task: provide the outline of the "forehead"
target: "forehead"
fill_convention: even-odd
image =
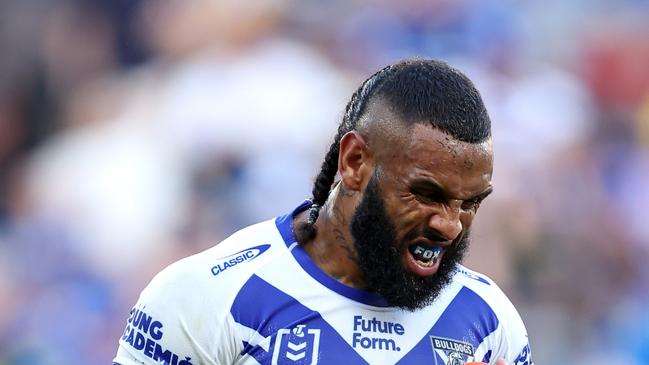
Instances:
[[[430,182],[442,186],[450,195],[459,199],[470,197],[485,190],[491,186],[491,180],[493,165],[493,156],[491,139],[478,143],[462,142],[443,132],[425,123],[418,123],[411,127],[407,137],[395,145],[388,161],[388,167],[401,179],[406,180],[408,184]]]

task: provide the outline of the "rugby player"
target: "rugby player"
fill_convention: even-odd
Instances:
[[[533,365],[526,329],[514,306],[491,279],[461,265],[470,241],[470,227],[484,199],[492,192],[493,151],[489,116],[478,91],[463,73],[441,61],[412,59],[389,65],[365,80],[353,94],[313,186],[312,196],[290,213],[240,230],[214,247],[174,263],[160,272],[141,294],[128,319],[113,363],[124,365],[149,364],[435,364],[457,365],[473,362],[503,365]]]

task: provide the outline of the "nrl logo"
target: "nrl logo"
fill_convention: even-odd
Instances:
[[[435,358],[435,365],[462,365],[469,361],[472,361],[474,356],[474,349],[472,345],[468,343],[446,338],[430,336],[431,344],[436,355]]]
[[[298,325],[291,329],[280,329],[277,333],[277,337],[272,359],[271,365],[289,364],[304,365],[318,365],[318,359],[321,329],[308,329],[306,325]]]

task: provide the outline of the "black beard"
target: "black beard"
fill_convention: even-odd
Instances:
[[[399,307],[411,311],[425,307],[435,300],[443,288],[450,283],[458,264],[462,262],[469,245],[469,232],[465,233],[460,240],[446,250],[443,257],[438,270],[434,275],[423,277],[417,275],[407,270],[402,262],[408,244],[397,241],[395,225],[387,215],[378,184],[378,179],[375,174],[371,179],[361,201],[355,211],[350,225],[350,229],[357,255],[358,263],[368,290],[380,294],[387,302],[391,306]]]

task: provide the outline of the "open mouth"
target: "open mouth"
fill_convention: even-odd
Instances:
[[[443,249],[442,247],[432,247],[432,248],[421,243],[418,243],[408,246],[408,248],[414,259],[423,266],[432,266],[438,260],[439,256]]]
[[[443,247],[432,247],[422,243],[415,243],[408,247],[407,261],[408,265],[412,271],[421,276],[426,276],[434,274],[438,269],[444,249]]]

